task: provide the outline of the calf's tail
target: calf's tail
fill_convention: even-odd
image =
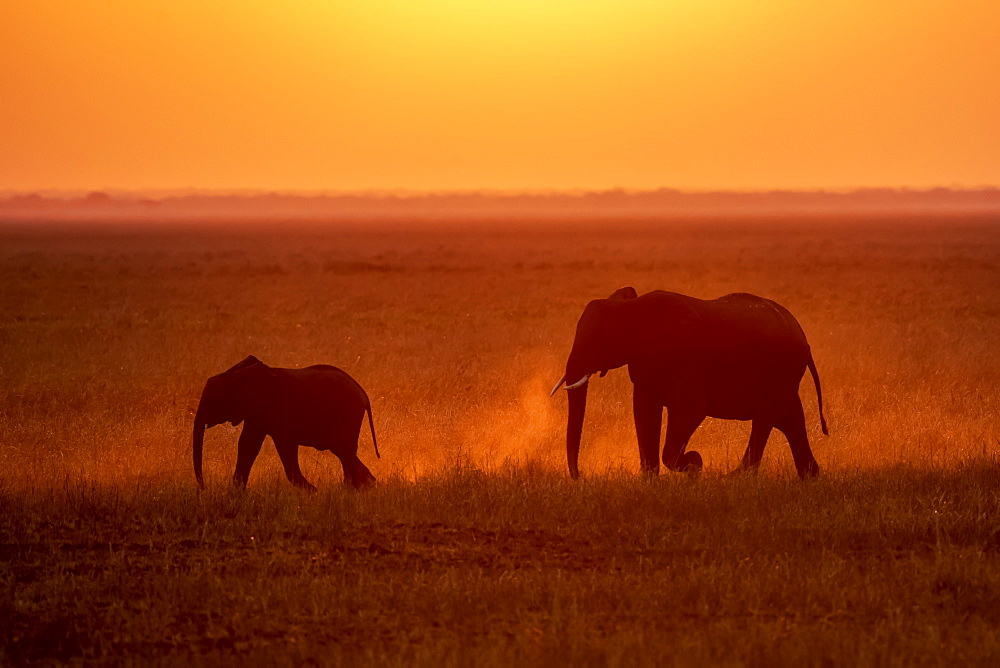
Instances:
[[[811,353],[810,353],[808,361],[808,367],[813,378],[817,394],[822,433],[827,436],[829,434],[823,411],[822,394],[819,376],[813,359]]]
[[[367,413],[375,451],[377,458],[380,458],[373,422],[372,412],[370,402],[366,408]]]

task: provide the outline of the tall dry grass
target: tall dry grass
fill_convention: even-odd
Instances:
[[[593,477],[575,485],[560,474],[533,467],[502,467],[491,474],[460,468],[427,476],[417,483],[395,478],[364,495],[328,487],[311,497],[272,482],[241,492],[218,486],[201,495],[184,482],[122,486],[75,484],[34,494],[2,490],[0,588],[0,657],[11,663],[73,659],[173,664],[509,665],[513,662],[596,665],[813,664],[933,665],[994,663],[999,656],[1000,554],[996,464],[979,463],[940,472],[888,469],[862,476],[838,472],[808,484],[782,477],[647,480],[627,473]]]
[[[513,660],[599,664],[796,661],[931,663],[996,659],[996,544],[1000,294],[1000,236],[993,220],[824,220],[565,223],[496,222],[464,225],[223,225],[156,228],[81,225],[0,228],[0,534],[6,657],[10,660],[141,657],[166,663],[255,659],[336,663],[506,663]],[[584,304],[623,285],[710,297],[741,290],[773,298],[794,312],[807,333],[821,375],[831,437],[821,437],[811,381],[801,386],[813,447],[825,476],[814,484],[799,484],[783,437],[772,435],[760,477],[723,478],[738,461],[749,434],[748,424],[707,420],[691,441],[707,462],[703,479],[640,480],[627,375],[614,371],[591,389],[581,462],[583,485],[564,479],[565,397],[550,398]],[[340,466],[332,454],[300,449],[304,474],[322,490],[304,497],[285,484],[273,447],[265,446],[245,494],[229,490],[238,429],[220,426],[206,433],[208,493],[194,492],[189,437],[193,410],[204,380],[251,353],[276,366],[336,363],[360,381],[372,398],[382,460],[362,433],[360,456],[384,484],[369,495],[340,490]]]

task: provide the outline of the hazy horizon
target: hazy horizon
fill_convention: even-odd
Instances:
[[[710,195],[715,194],[738,195],[801,194],[848,195],[881,192],[885,193],[916,194],[939,192],[962,193],[990,192],[1000,189],[1000,184],[986,184],[964,186],[952,184],[923,187],[903,186],[865,186],[834,188],[717,188],[689,189],[666,186],[643,188],[612,186],[596,188],[454,188],[450,189],[380,188],[339,189],[335,188],[305,189],[286,189],[261,187],[223,188],[196,187],[180,188],[121,188],[117,187],[89,188],[37,188],[14,189],[0,188],[0,197],[37,195],[54,198],[79,198],[94,194],[106,194],[110,196],[161,198],[200,196],[238,197],[273,196],[308,197],[419,197],[476,195],[498,197],[564,196],[568,197],[608,193],[621,193],[627,195],[666,193],[681,195]]]

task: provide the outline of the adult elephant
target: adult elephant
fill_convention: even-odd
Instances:
[[[238,442],[238,456],[233,483],[246,486],[251,469],[266,436],[271,435],[288,480],[296,486],[311,490],[315,489],[302,475],[298,460],[298,447],[302,445],[333,452],[341,461],[345,482],[359,488],[375,483],[375,478],[357,456],[359,433],[366,412],[376,453],[379,456],[368,395],[362,387],[344,371],[330,365],[317,365],[299,369],[271,368],[251,355],[227,371],[209,378],[204,388],[194,421],[193,446],[194,469],[199,486],[203,487],[202,462],[204,430],[228,420],[234,426],[244,423]]]
[[[642,471],[655,475],[659,471],[659,444],[663,407],[669,412],[662,461],[669,470],[701,470],[703,458],[695,451],[684,453],[690,437],[706,417],[752,421],[750,439],[739,469],[755,469],[760,463],[769,434],[774,427],[786,434],[800,478],[818,475],[819,468],[810,449],[798,389],[806,367],[810,369],[816,387],[822,432],[829,433],[823,414],[820,381],[804,332],[791,313],[776,302],[745,293],[728,294],[712,301],[659,290],[639,296],[632,287],[619,289],[607,299],[592,300],[581,315],[563,377],[553,389],[550,397],[566,382],[568,393],[567,457],[571,477],[579,477],[578,460],[589,380],[597,372],[602,378],[609,370],[627,365],[633,388],[633,407]]]

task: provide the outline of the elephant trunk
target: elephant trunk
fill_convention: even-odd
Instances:
[[[202,467],[203,449],[204,434],[206,425],[199,406],[194,422],[193,433],[193,458],[194,470],[197,481],[200,488],[204,487]]]
[[[588,390],[588,385],[586,383],[568,391],[567,455],[567,459],[571,477],[576,480],[579,476],[578,461]]]

